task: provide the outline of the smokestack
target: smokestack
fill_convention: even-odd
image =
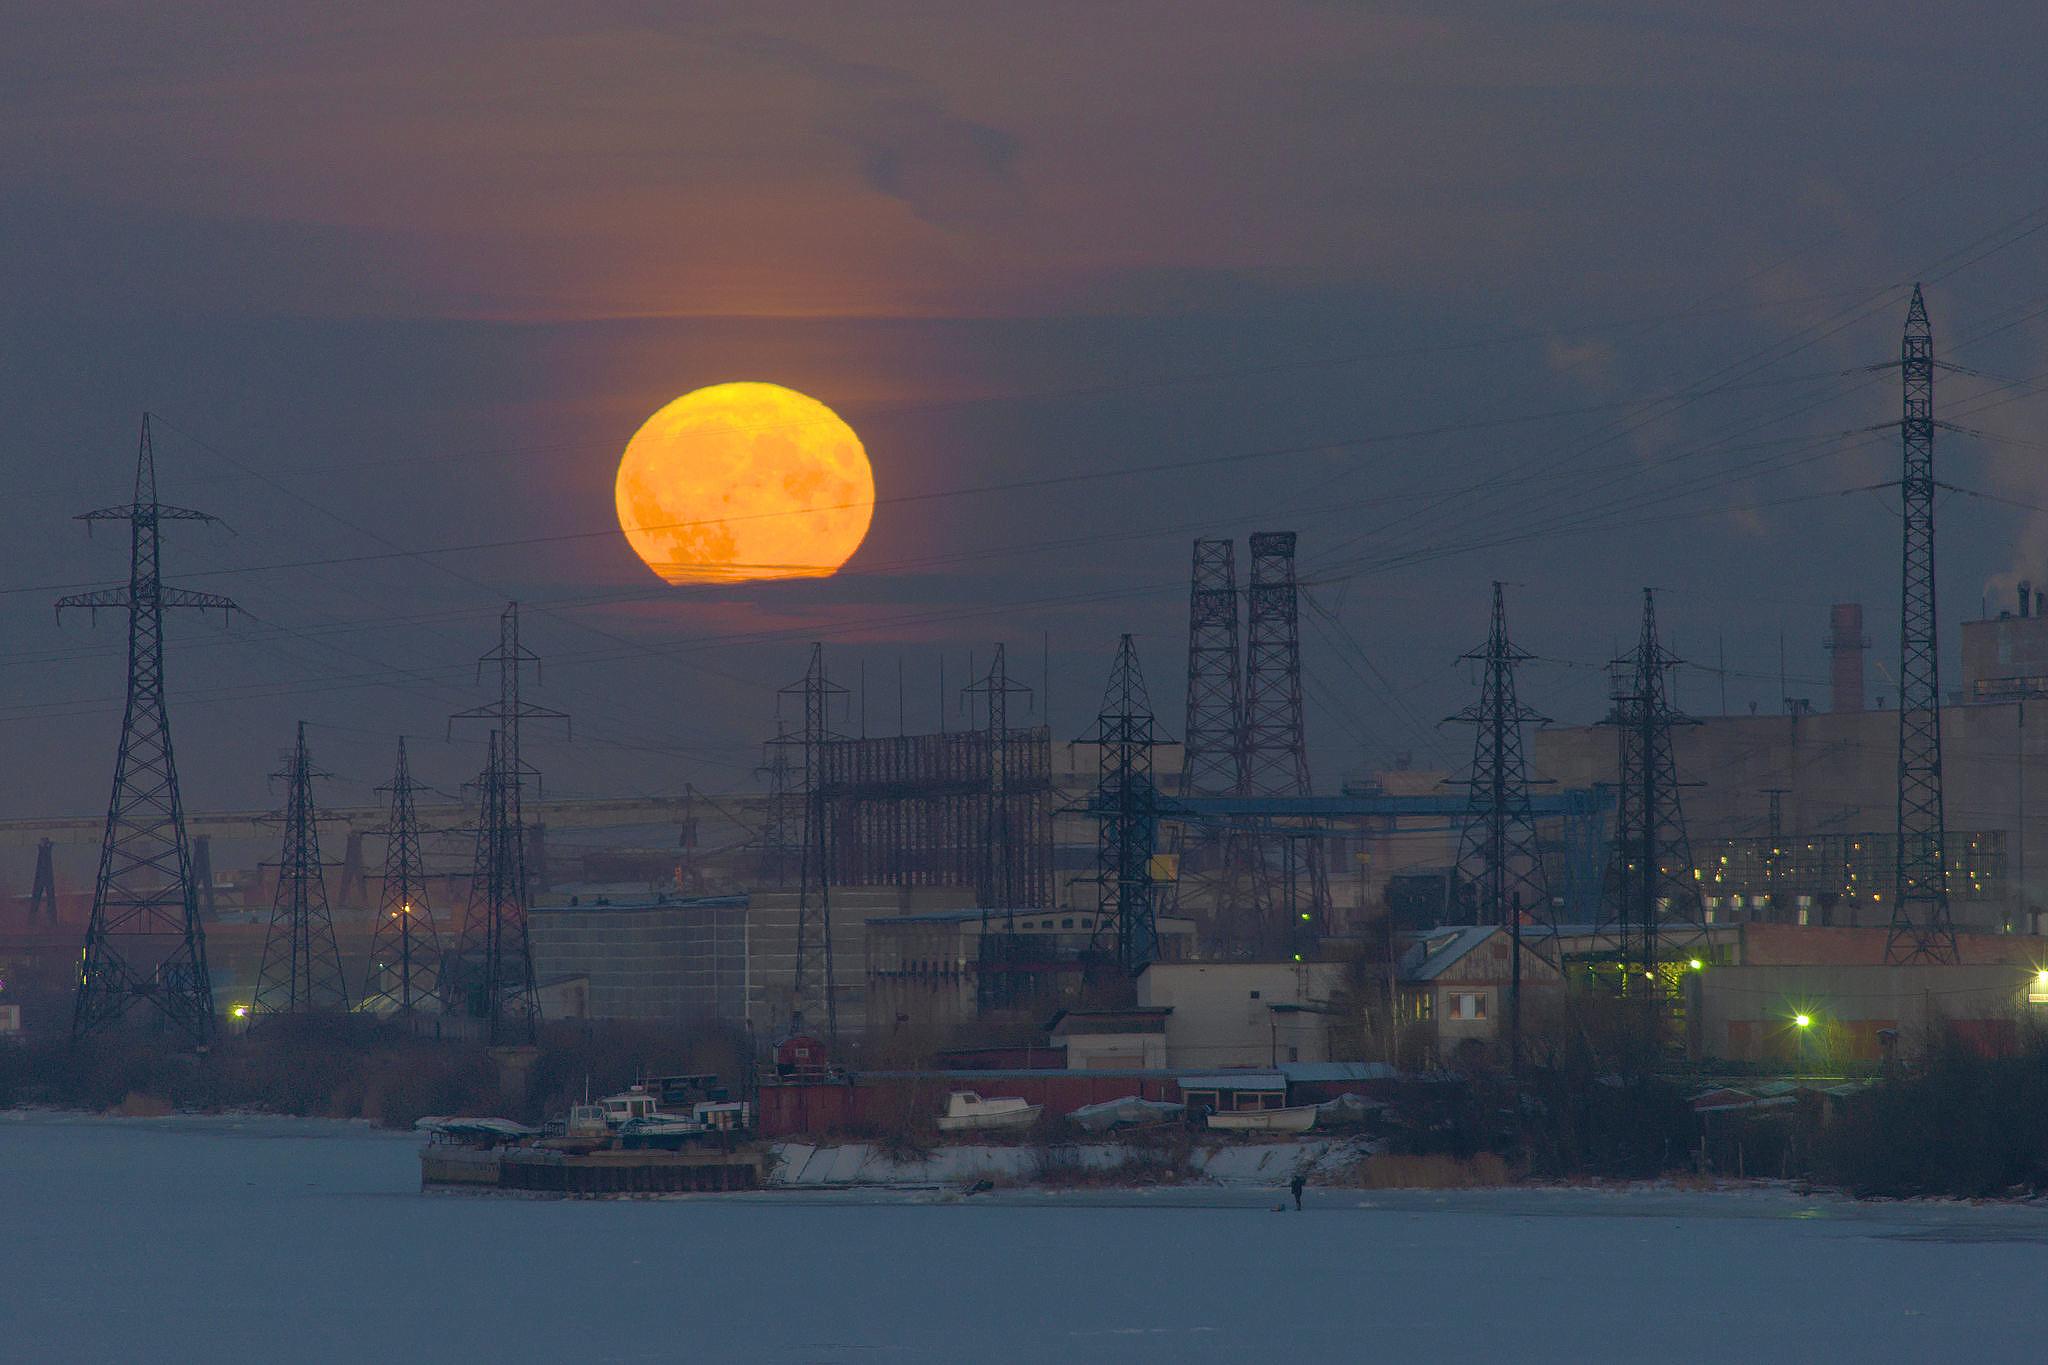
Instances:
[[[2019,616],[2024,619],[2030,616],[2033,597],[2030,581],[2022,580],[2017,585],[2017,591],[2019,603]]]
[[[1860,603],[1833,604],[1830,613],[1830,635],[1826,644],[1831,654],[1831,709],[1835,712],[1862,712],[1865,708],[1865,679],[1864,654],[1868,644],[1863,628],[1863,609]]]

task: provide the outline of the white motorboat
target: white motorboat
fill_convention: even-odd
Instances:
[[[935,1120],[940,1131],[958,1131],[980,1129],[1011,1129],[1028,1127],[1038,1119],[1044,1106],[1030,1103],[1019,1097],[984,1098],[975,1092],[963,1091],[949,1093],[946,1112]]]
[[[1311,1130],[1317,1118],[1317,1106],[1311,1104],[1289,1107],[1217,1112],[1210,1113],[1206,1120],[1207,1128],[1220,1131],[1298,1133]]]

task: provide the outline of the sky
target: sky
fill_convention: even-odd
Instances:
[[[2047,573],[2048,193],[2041,185],[2048,18],[2035,4],[1807,6],[1685,3],[539,4],[0,4],[0,463],[10,495],[0,502],[0,816],[101,811],[121,722],[120,623],[52,613],[54,597],[122,580],[126,542],[69,518],[127,497],[141,412],[155,414],[161,497],[223,518],[167,535],[166,579],[237,598],[243,615],[174,621],[167,677],[188,808],[254,809],[302,718],[333,805],[371,802],[404,733],[420,778],[450,792],[481,765],[483,735],[446,717],[488,699],[474,666],[512,598],[545,671],[532,696],[574,722],[528,741],[552,795],[746,791],[813,639],[852,696],[840,729],[932,728],[966,723],[957,689],[999,642],[1061,739],[1089,728],[1120,633],[1134,634],[1166,732],[1179,733],[1190,539],[1298,530],[1310,754],[1319,786],[1397,763],[1457,767],[1470,739],[1440,721],[1469,701],[1492,580],[1506,580],[1528,703],[1566,724],[1598,717],[1607,660],[1633,640],[1644,585],[1680,655],[1679,703],[1701,712],[1824,694],[1827,604],[1865,603],[1879,696],[1897,660],[1898,514],[1897,340],[1912,282],[1925,280],[1939,358],[1937,445],[1944,667],[1955,668],[1955,624]],[[835,579],[668,587],[630,553],[611,508],[617,459],[639,422],[680,393],[727,380],[773,380],[828,402],[867,443],[880,498],[868,542]]]

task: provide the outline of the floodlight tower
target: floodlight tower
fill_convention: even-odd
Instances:
[[[56,604],[60,619],[64,608],[125,609],[129,620],[127,694],[122,734],[74,1004],[74,1039],[111,1025],[139,1001],[146,1001],[197,1043],[209,1041],[214,1028],[213,998],[165,703],[163,633],[164,610],[182,608],[236,610],[231,598],[167,586],[160,578],[160,531],[164,521],[217,522],[210,514],[161,504],[158,499],[149,416],[144,414],[132,503],[80,514],[85,522],[127,521],[131,528],[131,565],[127,587],[65,597]]]

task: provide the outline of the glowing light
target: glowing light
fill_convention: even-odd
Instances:
[[[1810,1027],[1812,1021],[1809,1015],[1801,1013],[1794,1016],[1794,1023],[1797,1028],[1804,1029]]]
[[[661,407],[630,439],[619,465],[614,494],[620,525],[635,552],[661,577],[673,584],[830,576],[860,547],[871,523],[875,493],[872,469],[858,436],[824,404],[792,390],[767,383],[728,383],[697,390]]]
[[[249,1012],[249,1006],[245,1004],[237,1004],[233,1006],[231,1013],[233,1017],[239,1019],[246,1018]]]
[[[1698,958],[1691,958],[1688,964],[1691,970],[1698,971],[1703,970],[1704,964],[1702,960]]]

